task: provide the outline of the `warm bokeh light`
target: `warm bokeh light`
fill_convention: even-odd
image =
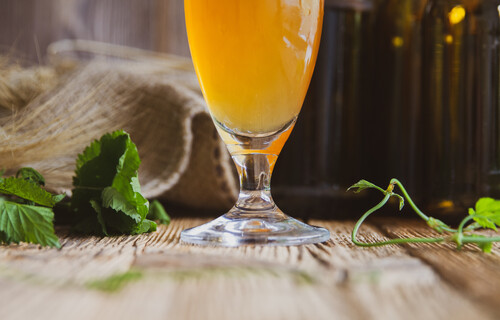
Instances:
[[[403,46],[404,42],[403,38],[399,36],[396,36],[392,38],[392,43],[394,47],[399,47]]]
[[[450,12],[448,16],[449,16],[449,20],[451,24],[457,24],[461,22],[465,17],[466,13],[465,9],[460,5],[456,5],[458,6],[453,7]]]

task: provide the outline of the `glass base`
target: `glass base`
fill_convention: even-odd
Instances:
[[[311,226],[301,222],[284,214],[276,207],[270,210],[263,210],[256,213],[234,207],[228,213],[214,220],[200,226],[185,230],[181,232],[181,240],[186,243],[205,245],[232,247],[244,245],[266,245],[285,246],[309,244],[323,242],[329,240],[330,236],[329,231],[323,228]]]

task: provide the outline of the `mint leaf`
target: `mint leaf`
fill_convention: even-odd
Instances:
[[[365,180],[361,180],[356,183],[348,188],[347,191],[353,189],[353,192],[358,193],[365,189],[374,188],[384,192],[384,190],[377,186],[372,183]]]
[[[90,204],[97,214],[97,219],[101,227],[103,234],[107,236],[108,234],[106,227],[106,226],[102,213],[102,208],[98,202],[94,200],[90,200]]]
[[[43,246],[48,246],[60,248],[60,244],[58,239],[54,232],[53,222],[54,214],[50,208],[14,203],[0,198],[0,241],[7,243],[16,243],[23,242],[39,244]]]
[[[107,235],[108,232],[123,234],[137,234],[156,230],[156,224],[146,219],[149,209],[149,202],[142,196],[137,172],[140,164],[140,158],[136,147],[126,132],[120,130],[103,136],[100,140],[91,143],[78,158],[73,183],[74,187],[72,201],[72,207],[76,213],[77,229],[87,233],[99,233]]]
[[[142,219],[141,215],[138,212],[137,207],[133,203],[129,202],[125,196],[117,190],[112,187],[106,187],[102,192],[102,206],[106,208],[110,208],[116,211],[121,212],[130,217],[135,223],[139,223]]]
[[[54,214],[51,208],[65,197],[65,195],[53,195],[40,187],[45,184],[45,180],[42,175],[32,168],[22,168],[17,172],[16,177],[0,178],[0,243],[15,243],[24,242],[40,244],[44,246],[61,247],[58,239],[54,232],[53,222]],[[1,196],[2,193],[8,197]],[[42,206],[35,206],[37,204]]]
[[[156,230],[156,223],[143,218],[145,217],[138,212],[138,207],[134,205],[121,193],[112,187],[106,187],[102,193],[102,204],[104,209],[103,213],[103,217],[106,225],[114,231],[114,232],[126,234],[131,234],[131,235],[154,231]]]
[[[78,155],[77,157],[76,164],[76,168],[75,172],[77,177],[81,174],[80,170],[84,165],[85,164],[95,158],[98,157],[101,151],[101,142],[97,140],[94,140],[89,146],[85,148],[83,153]]]
[[[468,213],[473,216],[473,220],[481,226],[481,227],[490,229],[497,230],[496,226],[500,226],[500,200],[496,200],[492,198],[485,197],[478,200],[475,205],[475,210],[470,208]]]
[[[21,178],[10,177],[8,178],[4,178],[0,180],[0,193],[16,196],[25,200],[47,207],[53,207],[55,204],[63,199],[65,195],[59,195],[55,196],[41,188],[40,186],[28,180]]]
[[[160,223],[165,225],[169,225],[171,220],[169,216],[165,210],[162,204],[157,200],[153,200],[151,203],[149,212],[147,216],[148,219],[152,220],[156,220]]]
[[[44,178],[39,172],[32,168],[28,167],[24,167],[20,169],[19,169],[16,174],[16,178],[20,178],[33,183],[40,186],[45,186],[45,180]]]
[[[144,219],[138,227],[135,234],[147,233],[156,231],[157,230],[157,226],[156,222],[146,219]]]

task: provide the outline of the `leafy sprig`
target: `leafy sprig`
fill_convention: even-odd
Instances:
[[[0,243],[16,243],[23,242],[32,243],[59,248],[61,246],[57,237],[54,232],[54,228],[53,224],[54,214],[53,209],[54,205],[63,199],[66,195],[54,195],[48,192],[41,187],[45,182],[42,176],[35,170],[31,168],[22,168],[17,172],[16,177],[0,178]]]
[[[106,135],[91,143],[77,159],[71,203],[66,204],[73,214],[72,222],[76,229],[85,233],[92,233],[105,235],[114,234],[124,234],[133,235],[156,230],[156,221],[163,224],[169,224],[170,218],[161,204],[155,200],[150,207],[148,201],[141,194],[138,175],[140,161],[137,148],[125,131],[117,131]],[[45,184],[45,178],[33,168],[21,168],[14,177],[2,177],[4,171],[0,169],[0,243],[14,243],[25,242],[60,248],[60,243],[54,232],[54,208],[66,195],[53,195],[42,188]],[[65,204],[58,206],[63,209]]]
[[[415,204],[400,181],[396,179],[391,179],[389,186],[385,190],[365,180],[361,180],[347,189],[352,190],[357,193],[366,189],[375,189],[381,192],[384,196],[382,200],[376,205],[364,213],[361,218],[357,221],[351,235],[352,242],[358,246],[369,247],[408,243],[431,243],[452,242],[456,244],[458,249],[462,248],[465,244],[469,243],[477,245],[484,252],[491,252],[493,242],[500,242],[500,237],[489,237],[479,234],[473,232],[480,228],[497,230],[497,226],[500,226],[500,200],[496,200],[491,198],[482,198],[477,201],[474,208],[469,209],[469,215],[464,218],[456,229],[451,227],[442,221],[424,214]],[[427,223],[427,225],[439,233],[444,235],[441,237],[428,237],[400,238],[383,241],[368,243],[357,240],[357,235],[361,225],[369,216],[384,206],[391,197],[396,197],[399,201],[399,211],[403,208],[405,199],[416,214]],[[402,195],[395,193],[394,190],[397,185]]]
[[[153,210],[150,213],[149,202],[142,194],[138,178],[138,171],[140,163],[139,155],[136,147],[126,132],[121,130],[105,135],[93,142],[78,156],[73,184],[74,188],[71,202],[71,206],[75,214],[75,226],[78,231],[103,235],[116,234],[127,234],[132,235],[155,231],[157,227],[156,223],[148,218],[158,220],[162,223],[169,223],[169,217],[159,203],[155,203]]]

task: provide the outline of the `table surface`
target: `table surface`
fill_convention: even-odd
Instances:
[[[288,247],[249,246],[237,248],[221,248],[186,245],[179,242],[180,230],[207,221],[203,219],[176,219],[167,227],[160,227],[157,232],[145,235],[102,238],[98,237],[76,237],[64,229],[57,230],[63,246],[61,250],[41,248],[35,245],[13,245],[0,247],[0,319],[220,319],[477,319],[500,319],[500,245],[495,243],[492,254],[484,254],[471,245],[457,252],[452,245],[434,244],[417,244],[371,248],[355,247],[349,239],[354,223],[350,221],[310,221],[331,231],[331,239],[323,244]],[[420,236],[432,234],[422,222],[393,219],[376,220],[363,228],[360,237],[367,242],[396,237]]]

